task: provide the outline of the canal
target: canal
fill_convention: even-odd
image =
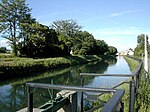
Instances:
[[[101,62],[94,62],[82,65],[74,66],[66,68],[57,69],[49,71],[44,72],[32,73],[30,77],[26,78],[20,78],[7,81],[1,81],[0,84],[0,112],[14,112],[22,108],[28,107],[27,106],[27,92],[25,84],[27,82],[34,82],[45,83],[52,84],[50,83],[65,85],[71,85],[80,86],[80,79],[81,81],[80,73],[92,73],[111,74],[130,74],[131,72],[129,67],[127,63],[123,57],[116,57],[105,60]],[[85,84],[85,86],[100,87],[106,87],[110,88],[128,79],[129,78],[117,77],[116,77],[96,76],[98,77],[86,77]],[[47,101],[49,100],[49,91],[47,90],[38,89],[34,89],[34,107],[38,107],[43,104]],[[47,97],[43,97],[43,95],[45,96]]]

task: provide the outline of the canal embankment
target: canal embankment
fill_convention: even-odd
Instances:
[[[13,74],[14,75],[9,75],[9,79],[10,78],[17,76],[19,74],[23,73],[27,75],[28,73],[35,72],[43,70],[47,70],[59,68],[67,67],[75,65],[83,64],[95,61],[102,61],[107,59],[108,60],[114,56],[108,55],[109,56],[104,56],[91,55],[81,56],[75,56],[59,57],[53,58],[37,59],[29,58],[11,57],[9,54],[7,58],[7,56],[4,55],[0,57],[0,62],[1,60],[0,67],[0,76],[4,77],[9,74]],[[7,77],[8,79],[8,76]]]

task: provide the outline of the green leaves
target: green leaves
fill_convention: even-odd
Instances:
[[[134,55],[138,57],[142,57],[142,55],[144,52],[145,36],[145,34],[140,34],[142,35],[138,35],[137,40],[137,44],[138,44],[136,48],[135,47]],[[148,40],[148,36],[146,35],[148,47],[150,47]]]
[[[21,28],[20,26],[22,21],[27,18],[27,17],[30,13],[29,12],[31,11],[25,3],[26,0],[2,0],[2,3],[0,3],[0,9],[1,9],[0,13],[1,17],[0,15],[1,32],[3,32],[3,36],[7,38],[5,39],[8,39],[12,45],[10,46],[13,46],[13,50],[15,55],[17,55],[17,47],[16,47],[19,40],[20,39],[16,39],[18,38],[18,34],[21,32]]]
[[[150,110],[150,104],[149,106],[150,100],[150,93],[149,95],[150,91],[150,86],[149,88],[150,82],[150,78],[146,79],[148,80],[144,80],[142,79],[141,85],[139,89],[139,91],[136,102],[136,111],[143,112],[149,112]]]

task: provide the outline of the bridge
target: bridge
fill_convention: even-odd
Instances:
[[[74,91],[66,97],[56,97],[52,102],[47,105],[41,106],[44,108],[41,108],[41,107],[37,110],[45,112],[48,111],[54,112],[59,110],[65,106],[67,108],[66,111],[67,112],[77,112],[77,92],[81,92],[80,97],[81,95],[81,102],[80,100],[81,105],[80,112],[92,112],[96,110],[100,109],[100,112],[114,112],[118,111],[123,112],[124,108],[124,103],[122,100],[125,90],[121,89],[117,89],[115,88],[125,83],[128,83],[129,85],[129,112],[134,112],[134,107],[136,95],[138,94],[138,90],[140,82],[142,71],[143,64],[142,60],[134,58],[133,59],[138,61],[139,63],[138,67],[136,68],[132,74],[105,74],[87,73],[80,73],[81,79],[81,86],[68,86],[51,84],[35,83],[26,83],[28,94],[28,106],[27,108],[28,112],[34,112],[32,111],[36,109],[33,108],[33,93],[35,93],[31,90],[35,88],[52,89],[66,91],[71,92],[69,91]],[[125,77],[129,77],[129,80],[118,85],[112,88],[103,88],[85,87],[84,84],[84,78],[86,77],[90,77],[93,76],[102,76]],[[99,100],[101,103],[102,104],[95,107],[90,108],[90,109],[85,111],[84,108],[84,97],[85,93],[88,97],[88,92],[92,92],[96,97],[96,99],[98,99],[100,95],[106,94],[107,93],[112,94],[112,97],[106,102],[99,99]],[[66,106],[69,105],[68,107]]]

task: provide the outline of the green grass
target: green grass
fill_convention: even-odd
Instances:
[[[124,110],[125,112],[129,111],[129,84],[124,84],[119,87],[120,88],[121,88],[125,90],[125,93],[123,97],[124,106]],[[130,71],[133,72],[134,72],[135,69],[139,66],[139,62],[128,57],[124,57],[126,61],[127,62],[129,67],[130,67]]]
[[[135,69],[139,64],[139,62],[128,57],[124,57],[127,62],[131,72],[133,72]]]
[[[149,106],[150,102],[150,85],[149,87],[150,83],[150,80],[149,75],[150,75],[149,73],[147,79],[145,79],[144,72],[143,72],[141,80],[139,89],[138,94],[136,98],[135,107],[135,112],[150,112],[150,104]],[[137,62],[135,60],[128,58],[126,58],[127,61],[129,65],[131,70],[133,71],[136,66],[137,66]]]
[[[82,64],[98,60],[102,60],[103,59],[99,56],[91,55],[89,56],[74,56],[60,57],[54,58],[38,59],[27,58],[13,57],[14,58],[6,57],[8,58],[4,57],[1,57],[0,60],[0,72],[3,73],[19,73],[32,72],[36,71],[41,70],[51,69],[64,67],[74,65]]]
[[[143,76],[141,83],[140,84],[139,92],[137,96],[136,102],[136,106],[135,110],[139,112],[150,112],[150,104],[149,106],[150,102],[150,80],[149,76],[146,80]],[[148,75],[150,75],[149,73]]]
[[[11,54],[4,53],[0,53],[0,58],[13,58],[15,57]]]

